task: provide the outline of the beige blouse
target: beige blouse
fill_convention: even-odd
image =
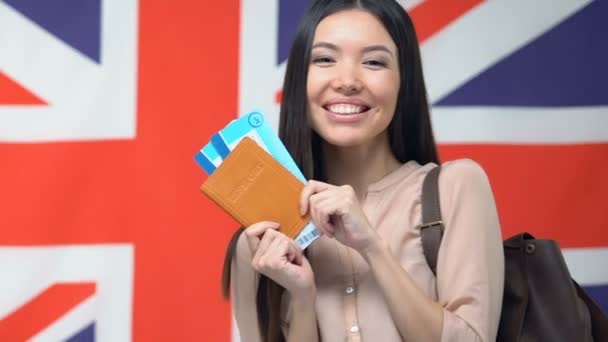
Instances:
[[[417,227],[421,222],[421,188],[424,177],[434,164],[420,165],[412,161],[404,164],[398,169],[370,186],[362,206],[370,222],[388,245],[394,256],[427,296],[440,303],[444,309],[442,341],[495,341],[502,304],[504,269],[501,232],[492,191],[486,174],[477,163],[464,159],[444,163],[439,179],[440,201],[445,227],[445,231],[439,252],[436,278],[428,266],[422,250],[420,231]],[[383,294],[364,259],[354,250],[326,237],[322,237],[310,246],[309,257],[315,276],[317,289],[316,312],[322,341],[402,341]],[[260,341],[255,304],[257,277],[251,266],[251,253],[243,233],[237,245],[237,255],[232,265],[232,305],[242,342]],[[289,298],[286,294],[283,301],[284,332],[290,325]],[[401,305],[408,305],[405,295]]]

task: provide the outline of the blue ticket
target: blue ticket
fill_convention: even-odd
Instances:
[[[288,170],[304,183],[308,182],[307,181],[278,136],[268,123],[264,115],[261,111],[252,111],[238,119],[234,120],[212,137],[211,142],[217,151],[224,160],[228,155],[245,136],[252,138],[255,141]]]
[[[211,142],[206,145],[196,154],[194,158],[197,163],[207,174],[211,175],[215,170],[221,163],[222,159],[220,155],[217,151]]]

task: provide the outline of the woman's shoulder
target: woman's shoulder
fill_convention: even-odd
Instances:
[[[442,164],[441,177],[447,180],[451,183],[458,182],[464,182],[487,181],[488,177],[485,170],[477,161],[466,158],[459,159],[448,161]]]
[[[489,186],[489,182],[488,177],[483,167],[477,162],[471,159],[462,158],[445,162],[441,164],[441,171],[439,177],[439,187],[442,193],[450,193],[463,188],[480,187],[485,187]],[[428,173],[438,165],[436,163],[430,162],[422,165],[415,161],[411,161],[404,164],[396,171],[386,177],[381,181],[370,186],[370,191],[383,191],[400,194],[400,196],[409,196],[410,193],[419,194],[421,190],[424,180]]]
[[[455,194],[458,196],[467,196],[467,194],[491,193],[491,188],[488,175],[482,165],[476,161],[471,159],[464,158],[445,162],[441,166],[441,170],[439,178],[439,188],[441,193],[450,197]]]

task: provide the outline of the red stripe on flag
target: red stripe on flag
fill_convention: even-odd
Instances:
[[[96,287],[95,283],[62,283],[53,285],[19,308],[0,321],[0,341],[24,341],[34,336],[72,309],[77,305],[95,293]]]
[[[4,245],[26,245],[119,243],[133,241],[135,235],[132,229],[126,229],[133,225],[132,213],[143,201],[131,191],[131,184],[141,178],[141,174],[135,174],[133,165],[138,161],[132,141],[105,141],[95,142],[33,144],[0,144],[0,159],[2,163],[0,186],[3,196],[0,227],[5,228],[0,235],[0,243]]]
[[[487,172],[495,194],[504,237],[508,237],[522,231],[527,231],[539,238],[549,238],[556,239],[562,247],[608,247],[608,202],[605,197],[608,192],[608,144],[585,144],[576,145],[442,145],[440,149],[442,161],[466,157],[473,159],[480,163]]]
[[[483,0],[461,0],[457,1],[443,0],[427,0],[414,8],[410,13],[416,28],[417,33],[420,43],[424,41],[476,6],[483,2]]]
[[[0,71],[0,105],[46,105],[47,103],[17,83],[6,75]]]
[[[278,90],[275,94],[275,103],[280,104],[281,104],[282,100],[282,96],[283,90],[282,89]]]

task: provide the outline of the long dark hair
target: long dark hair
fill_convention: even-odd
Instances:
[[[388,137],[391,150],[397,160],[403,163],[413,160],[422,165],[431,162],[440,163],[433,134],[418,42],[413,23],[404,9],[395,0],[318,0],[313,2],[302,18],[297,29],[289,56],[284,81],[279,126],[279,136],[289,152],[307,179],[325,180],[324,163],[321,146],[321,139],[310,127],[308,119],[307,77],[313,38],[317,26],[322,19],[332,14],[343,10],[357,8],[367,11],[380,20],[397,46],[400,80],[400,87],[394,116],[388,127]],[[279,314],[280,302],[283,289],[267,277],[260,275],[256,299],[258,318],[263,341],[284,341],[279,325],[280,319]],[[225,298],[229,296],[230,280],[230,263],[234,255],[236,242],[243,229],[235,233],[229,245],[224,265],[222,284]]]

